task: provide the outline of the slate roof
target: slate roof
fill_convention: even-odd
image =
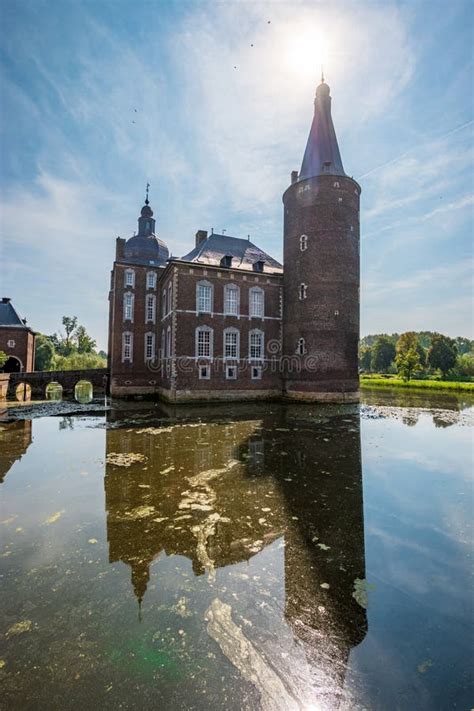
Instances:
[[[169,256],[169,251],[164,241],[154,235],[135,235],[127,240],[124,249],[124,259],[119,261],[130,263],[146,265],[151,264],[157,266],[166,266],[166,262]]]
[[[253,266],[256,261],[264,261],[263,269],[264,273],[283,273],[283,267],[280,263],[250,241],[245,239],[214,233],[187,254],[180,258],[183,261],[220,266],[223,256],[232,256],[232,267],[250,271],[253,271]]]
[[[314,115],[298,180],[303,180],[324,174],[346,176],[344,170],[333,123],[331,113],[331,104],[330,89],[328,85],[323,82],[317,87],[314,105]]]
[[[29,328],[22,320],[8,297],[4,297],[0,302],[0,327],[12,327],[30,330]]]

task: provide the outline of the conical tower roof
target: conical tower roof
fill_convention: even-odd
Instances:
[[[314,115],[308,140],[298,180],[303,180],[323,174],[329,174],[342,176],[346,175],[343,166],[331,114],[331,102],[330,89],[322,77],[321,83],[317,88],[314,103]]]

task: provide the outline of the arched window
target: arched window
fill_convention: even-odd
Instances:
[[[298,339],[297,347],[296,351],[298,355],[304,355],[306,352],[305,341],[306,340],[302,337]]]
[[[147,275],[147,288],[150,289],[155,289],[156,287],[156,273],[154,272],[148,272]]]
[[[156,298],[154,294],[148,294],[146,297],[146,307],[145,322],[155,323],[155,312]]]
[[[134,299],[134,295],[130,292],[124,292],[124,304],[123,317],[124,321],[128,320],[133,322]]]
[[[249,332],[249,359],[254,361],[255,360],[264,360],[264,332],[258,329],[254,329]]]
[[[207,281],[199,281],[196,286],[196,311],[199,313],[211,313],[213,306],[213,287],[211,283]]]
[[[165,289],[163,289],[162,298],[162,317],[165,317],[167,313],[167,290]]]
[[[131,362],[133,361],[133,332],[124,332],[122,335],[122,362],[126,361]]]
[[[300,249],[301,251],[305,251],[307,248],[308,238],[306,234],[302,234],[300,237]]]
[[[129,269],[125,270],[125,278],[124,283],[126,287],[131,287],[133,288],[135,284],[135,273],[133,269]]]
[[[145,362],[152,360],[155,356],[155,335],[152,331],[145,334],[144,354],[144,358]]]
[[[299,299],[302,300],[306,299],[307,297],[307,285],[303,283],[301,283],[299,287]]]
[[[195,350],[196,358],[212,358],[213,354],[213,329],[207,326],[201,326],[196,328],[195,337]]]
[[[264,317],[264,293],[262,289],[258,287],[252,287],[249,291],[249,315],[252,317]]]
[[[170,283],[168,285],[168,298],[167,300],[168,312],[169,314],[172,310],[172,285],[171,280]]]
[[[169,359],[172,355],[172,345],[171,330],[171,326],[168,326],[167,331],[167,350],[166,354]]]
[[[232,359],[236,360],[240,358],[240,334],[238,329],[229,327],[225,329],[223,333],[223,355],[225,359]]]
[[[240,293],[239,287],[234,284],[226,284],[224,288],[224,314],[229,315],[239,315]]]
[[[340,183],[336,181],[336,182],[333,183],[333,187],[336,188],[340,188]]]

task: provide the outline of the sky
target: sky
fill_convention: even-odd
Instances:
[[[314,92],[319,81],[321,61],[331,89],[333,116],[345,170],[361,184],[361,334],[425,329],[474,338],[472,313],[474,100],[473,95],[474,4],[470,1],[326,2],[212,2],[108,0],[3,0],[0,4],[0,191],[0,296],[9,296],[32,328],[47,334],[60,330],[62,315],[76,315],[104,350],[107,345],[108,289],[117,236],[129,238],[135,231],[147,181],[158,234],[176,257],[191,250],[197,229],[208,229],[250,239],[278,259],[282,258],[282,194],[289,184],[291,171],[300,168],[312,117]]]

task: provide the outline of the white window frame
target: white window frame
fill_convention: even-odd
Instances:
[[[145,301],[145,323],[155,323],[156,319],[156,298],[154,294],[147,294]]]
[[[223,356],[224,360],[240,360],[240,333],[238,329],[231,327],[229,327],[223,330]],[[236,336],[235,351],[235,355],[227,355],[227,346],[226,339],[228,334],[232,334]]]
[[[224,315],[233,315],[238,316],[240,313],[240,288],[235,284],[226,284],[224,287]],[[234,296],[234,300],[232,304],[229,297],[232,293]],[[228,307],[233,305],[234,310]]]
[[[195,355],[198,360],[203,358],[211,360],[213,357],[213,329],[208,326],[198,326],[195,331]],[[202,332],[209,333],[209,355],[203,355],[199,353],[199,334]]]
[[[207,364],[203,364],[198,367],[199,377],[200,381],[202,379],[209,380],[211,375],[211,364],[209,363]]]
[[[154,332],[146,332],[144,338],[144,359],[146,364],[149,361],[154,359],[155,355],[155,342],[156,338]],[[148,353],[148,349],[150,349],[150,356]]]
[[[253,329],[249,331],[249,345],[248,356],[250,362],[263,362],[264,358],[264,332],[259,329]],[[260,338],[260,356],[252,356],[252,336],[256,336],[257,334]]]
[[[166,357],[171,359],[172,355],[172,345],[171,330],[171,326],[168,326],[167,331],[167,339],[166,337],[167,344]]]
[[[265,294],[263,289],[259,287],[253,287],[249,289],[249,317],[263,318],[265,313]],[[255,308],[254,295],[258,294],[261,296],[261,313],[256,313]]]
[[[146,281],[147,289],[155,289],[156,287],[156,273],[152,271],[148,271],[147,274]]]
[[[299,290],[299,300],[305,300],[307,297],[307,286],[305,283],[301,283],[298,288]]]
[[[122,362],[128,362],[133,363],[133,332],[127,331],[122,333]],[[126,348],[129,348],[128,355],[126,353]],[[127,338],[129,338],[129,343],[125,343]]]
[[[125,291],[123,297],[123,321],[129,321],[133,323],[134,319],[134,302],[135,298],[133,293],[129,291]],[[130,298],[130,304],[127,304],[127,299]],[[128,317],[128,308],[130,308],[130,314]]]
[[[171,281],[170,281],[167,288],[167,312],[168,314],[172,312],[172,285]]]
[[[135,271],[132,269],[126,269],[124,275],[124,286],[127,288],[134,288],[135,286]]]
[[[262,378],[262,373],[263,371],[261,366],[252,365],[251,368],[251,379],[254,380],[261,380]]]
[[[306,251],[308,247],[308,237],[306,234],[302,234],[300,237],[300,251]]]
[[[11,339],[9,339],[7,343],[8,348],[15,348],[16,344],[15,340]]]
[[[232,365],[226,365],[226,379],[229,380],[236,380],[237,378],[237,369],[238,371],[237,364],[236,364]]]
[[[206,280],[202,280],[196,283],[196,313],[213,313],[213,299],[214,293],[213,284]],[[207,306],[207,304],[203,304],[202,300],[200,295],[201,287],[205,287],[210,289],[209,300],[209,308],[201,308],[202,305]]]
[[[297,355],[304,355],[306,352],[306,345],[305,340],[302,336],[298,339],[296,351]]]

